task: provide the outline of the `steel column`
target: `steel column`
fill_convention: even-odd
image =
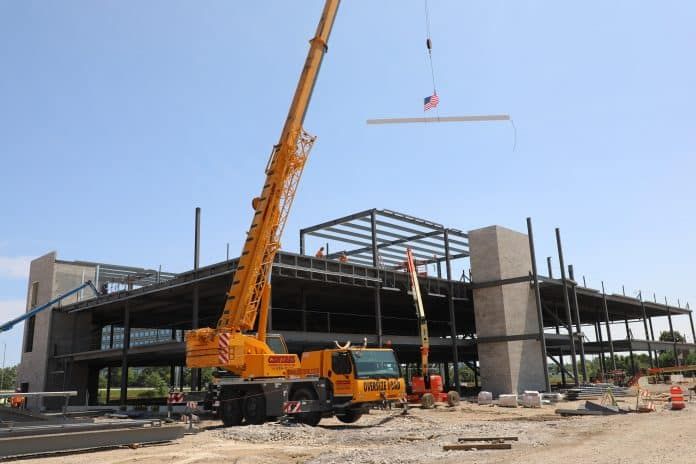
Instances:
[[[108,406],[110,399],[111,387],[112,367],[109,366],[107,369],[107,378],[106,395],[105,402]],[[114,344],[114,325],[110,324],[109,348],[113,350]]]
[[[546,391],[550,392],[551,388],[548,370],[548,364],[546,346],[546,341],[544,333],[543,311],[542,308],[536,259],[532,225],[531,218],[527,218],[528,239],[529,243],[532,269],[532,275],[534,284],[535,302],[537,310],[538,329],[542,362]]]
[[[562,348],[560,348],[559,353],[559,359],[560,363],[558,363],[561,370],[561,375],[562,385],[565,386],[566,384],[566,371],[564,366],[564,362]],[[560,336],[560,329],[558,323],[556,326],[556,334]]]
[[[112,368],[107,366],[106,392],[105,397],[105,405],[108,405],[110,398],[111,388]]]
[[[692,335],[694,341],[695,344],[696,342],[696,331],[694,328],[694,323],[693,319],[692,314],[693,313],[689,312],[689,316],[692,334]]]
[[[448,282],[448,301],[451,333],[451,337],[453,364],[453,371],[455,383],[455,390],[461,395],[461,385],[459,371],[459,365],[457,341],[457,335],[454,300],[454,287],[452,279],[451,259],[450,252],[449,233],[447,229],[444,229],[444,237],[443,235],[445,252],[446,275]]]
[[[665,297],[665,307],[667,311],[669,326],[671,339],[673,344],[673,351],[675,359],[675,366],[679,366],[680,364],[678,356],[678,351],[676,346],[677,342],[676,343],[671,315],[671,311],[668,304],[667,297]]]
[[[648,321],[650,329],[651,341],[655,341],[654,331],[653,329],[652,318],[648,316]],[[659,363],[659,356],[657,350],[654,350],[653,353],[655,361],[655,366],[660,368]]]
[[[642,291],[639,291],[639,298],[641,306],[642,314],[642,318],[645,334],[646,339],[648,344],[648,350],[650,366],[652,369],[654,366],[652,347],[652,343],[649,334],[647,321],[647,316],[644,303],[642,297]]]
[[[548,276],[550,279],[554,279],[553,278],[552,264],[551,257],[547,257],[547,264]]]
[[[200,232],[201,210],[200,206],[195,208],[195,214],[194,252],[194,275],[197,279],[197,272],[199,268],[200,248]],[[192,329],[199,329],[199,288],[198,283],[194,283],[192,301]],[[201,369],[191,369],[191,390],[200,389],[199,385],[201,376]]]
[[[307,331],[307,296],[304,287],[300,291],[300,296],[301,302],[300,300],[301,316],[301,323],[302,331],[305,332]]]
[[[627,316],[625,318],[625,325],[627,336],[629,349],[629,353],[631,365],[631,375],[635,375],[636,373],[635,363],[632,344],[632,334],[629,325]]]
[[[128,381],[128,353],[130,345],[131,326],[130,325],[130,313],[129,302],[126,302],[124,309],[123,343],[122,349],[121,370],[120,403],[120,409],[125,410],[127,405]]]
[[[375,307],[376,331],[378,343],[380,347],[383,345],[383,331],[382,324],[381,301],[381,283],[377,283],[374,290],[374,303]],[[372,263],[375,268],[379,267],[378,245],[377,240],[377,231],[376,210],[373,209],[370,213],[371,233]]]
[[[605,289],[603,281],[601,282],[602,288],[603,307],[608,340],[609,344],[610,351],[612,364],[612,369],[616,371],[616,361],[614,355],[614,349],[613,342],[610,329],[610,323],[608,309],[608,305],[606,297]]]
[[[573,332],[571,311],[568,293],[567,282],[564,262],[559,228],[555,228],[556,239],[559,257],[559,263],[563,288],[563,297],[566,313],[568,334],[571,351],[571,358],[574,381],[577,386],[579,384],[576,353],[575,342],[575,338]]]
[[[595,331],[596,339],[600,344],[600,354],[598,358],[600,366],[600,371],[602,374],[602,379],[604,379],[606,370],[605,369],[604,346],[601,334],[601,326],[598,320],[597,322],[593,323]]]
[[[576,291],[577,283],[575,280],[573,264],[568,266],[569,272],[569,276],[572,282],[572,288],[573,303],[576,321],[576,325],[577,333],[580,338],[580,356],[583,382],[587,383],[588,379],[587,376],[586,361],[584,345],[584,337],[581,328],[581,324],[578,300]]]

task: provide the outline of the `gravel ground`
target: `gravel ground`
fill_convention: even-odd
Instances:
[[[545,406],[541,409],[511,409],[465,403],[456,408],[440,408],[433,410],[412,409],[409,416],[401,416],[398,411],[374,411],[354,424],[346,425],[334,419],[324,419],[318,427],[277,423],[229,428],[213,427],[214,423],[204,423],[208,429],[168,445],[106,451],[51,458],[32,459],[33,464],[75,463],[79,464],[108,463],[170,463],[191,464],[217,461],[244,464],[306,463],[311,464],[355,463],[379,464],[384,463],[407,464],[438,460],[438,464],[468,462],[473,464],[581,462],[585,464],[688,463],[696,453],[696,441],[689,440],[691,427],[696,417],[696,405],[680,412],[663,410],[647,414],[631,414],[618,416],[562,418],[552,413],[557,406]],[[517,436],[520,440],[513,443],[512,450],[468,451],[442,451],[442,445],[456,443],[458,437],[480,437],[485,436]],[[560,403],[561,408],[575,408],[580,403]]]

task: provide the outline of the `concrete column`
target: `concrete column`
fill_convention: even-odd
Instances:
[[[527,235],[498,226],[491,226],[469,232],[470,259],[474,286],[473,293],[481,380],[482,388],[497,396],[503,393],[516,393],[526,390],[544,390],[545,384],[538,329],[538,319],[534,293],[528,281],[502,284],[501,280],[528,276],[532,266]]]

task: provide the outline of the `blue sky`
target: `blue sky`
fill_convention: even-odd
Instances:
[[[343,2],[304,126],[318,137],[285,232],[284,249],[297,250],[298,228],[373,206],[398,210],[466,230],[496,224],[524,231],[526,216],[534,218],[539,258],[555,254],[553,228],[561,226],[567,261],[596,288],[603,278],[610,291],[638,291],[696,303],[692,262],[696,262],[693,177],[696,166],[696,66],[694,59],[696,5],[686,1],[646,2],[456,1],[430,0],[432,39],[441,115],[510,113],[517,128],[516,150],[511,125],[502,123],[377,127],[364,125],[367,118],[420,116],[431,85],[426,51],[423,1]],[[55,249],[61,258],[110,262],[183,271],[192,265],[193,208],[203,208],[202,263],[224,259],[226,242],[237,251],[250,218],[250,200],[259,190],[268,153],[278,137],[323,2],[317,0],[298,2],[71,1],[53,2],[6,0],[0,2],[0,208],[0,314],[4,320],[24,309],[27,260]],[[0,337],[8,346],[8,362],[18,361],[21,328]]]

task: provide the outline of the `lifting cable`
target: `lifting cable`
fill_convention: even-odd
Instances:
[[[429,9],[428,0],[424,0],[425,21],[426,31],[426,46],[428,54],[428,57],[431,74],[433,90],[432,96],[437,96],[436,81],[433,61],[432,56],[432,42],[431,35],[430,14]],[[438,120],[440,116],[439,113],[439,108],[436,104],[435,108]]]
[[[436,86],[436,81],[433,61],[432,56],[432,44],[431,33],[430,14],[428,0],[424,0],[425,23],[426,29],[426,46],[428,54],[428,57],[431,74],[433,89],[433,95],[437,95]],[[509,119],[513,130],[513,144],[512,151],[516,151],[517,139],[517,130],[512,118]],[[436,113],[438,121],[440,120],[439,106],[435,106]]]

